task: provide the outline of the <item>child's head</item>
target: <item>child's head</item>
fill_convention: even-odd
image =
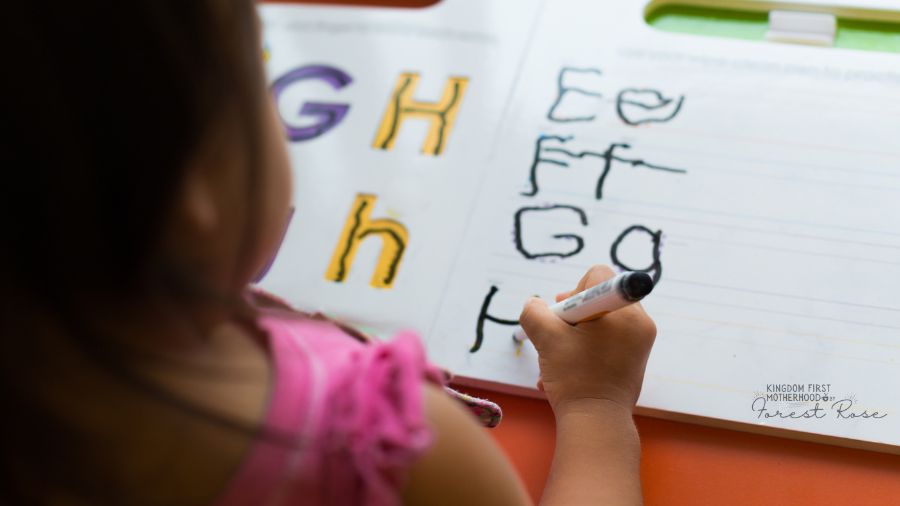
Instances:
[[[10,128],[9,153],[17,163],[4,165],[3,230],[10,247],[2,249],[3,278],[11,277],[16,287],[43,299],[51,286],[61,299],[92,295],[118,298],[154,290],[166,283],[184,284],[178,290],[202,287],[222,294],[244,285],[267,258],[284,224],[288,197],[286,162],[262,74],[258,21],[249,0],[164,1],[148,0],[123,2],[22,2],[18,15],[4,15],[12,62],[7,59],[5,80],[12,81],[13,91],[5,97],[4,118]]]
[[[4,403],[3,436],[0,481],[15,481],[24,473],[33,479],[47,462],[72,460],[78,454],[66,455],[72,423],[52,408],[52,397],[37,397],[54,379],[46,363],[62,346],[78,350],[99,370],[114,364],[120,373],[129,367],[127,324],[161,323],[159,329],[200,329],[238,313],[241,290],[276,249],[288,214],[290,180],[281,132],[264,81],[258,20],[251,0],[132,0],[103,2],[51,1],[15,3],[0,17],[5,48],[3,110],[5,129],[0,215],[4,246],[0,250],[0,284],[4,292],[0,321],[4,350],[0,359],[0,394]],[[171,342],[172,336],[159,335],[160,342]],[[165,317],[182,322],[166,326]]]

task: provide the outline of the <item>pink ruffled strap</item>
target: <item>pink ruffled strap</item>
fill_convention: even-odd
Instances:
[[[440,384],[442,377],[437,370],[427,365],[423,348],[415,333],[401,333],[389,342],[374,342],[355,351],[338,375],[342,381],[335,383],[328,411],[330,429],[324,450],[324,458],[329,465],[331,476],[337,476],[352,469],[360,481],[361,487],[354,487],[340,479],[329,480],[330,498],[337,504],[358,504],[375,505],[398,504],[408,469],[432,442],[432,435],[425,422],[422,384],[425,377]]]

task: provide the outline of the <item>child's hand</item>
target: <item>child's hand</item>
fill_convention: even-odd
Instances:
[[[539,298],[532,298],[526,304],[520,317],[520,323],[538,351],[541,376],[539,387],[543,389],[557,416],[569,408],[587,400],[603,400],[615,403],[630,411],[634,407],[640,392],[647,360],[656,335],[656,326],[638,302],[592,321],[571,325],[550,312],[546,303]],[[610,267],[597,265],[591,268],[580,281],[575,290],[557,295],[557,301],[613,278],[614,274]]]

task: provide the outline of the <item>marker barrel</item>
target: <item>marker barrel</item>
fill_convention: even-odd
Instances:
[[[627,272],[618,275],[600,284],[587,289],[549,307],[551,312],[569,324],[574,324],[598,318],[608,313],[637,302],[650,293],[653,287],[653,280],[648,274],[641,272]],[[513,335],[515,342],[521,342],[528,337],[521,327],[517,327]]]

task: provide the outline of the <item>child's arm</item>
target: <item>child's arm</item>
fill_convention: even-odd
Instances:
[[[404,503],[410,505],[422,504],[455,506],[462,505],[518,506],[532,504],[512,465],[487,432],[459,402],[449,397],[443,390],[431,385],[425,385],[426,415],[435,437],[435,442],[426,454],[416,462],[411,471],[409,484],[404,494]]]
[[[600,400],[590,400],[569,407],[564,414],[557,412],[556,447],[553,465],[541,500],[542,505],[638,505],[642,503],[641,487],[639,475],[640,447],[638,436],[631,417],[631,410],[612,402]]]
[[[594,321],[571,326],[552,314],[541,300],[531,300],[519,319],[540,354],[541,384],[556,415],[557,427],[556,453],[542,501],[546,505],[615,504],[640,504],[639,442],[630,414],[640,391],[645,366],[656,332],[654,324],[637,303]],[[471,419],[471,415],[437,389],[429,386],[426,391],[427,416],[436,436],[435,446],[413,467],[404,499],[407,504],[523,505],[531,503],[508,461],[486,432]],[[607,267],[594,267],[582,279],[575,291],[580,291],[612,277],[614,273]]]
[[[638,303],[592,321],[571,326],[552,314],[544,301],[533,299],[527,303],[519,321],[540,354],[541,380],[539,386],[544,390],[555,414],[557,439],[554,460],[542,500],[545,505],[614,504],[638,504],[642,503],[639,474],[640,445],[631,413],[639,395],[648,356],[656,334],[656,327]],[[615,274],[607,266],[594,266],[582,279],[574,291],[557,296],[558,300],[612,278]]]

